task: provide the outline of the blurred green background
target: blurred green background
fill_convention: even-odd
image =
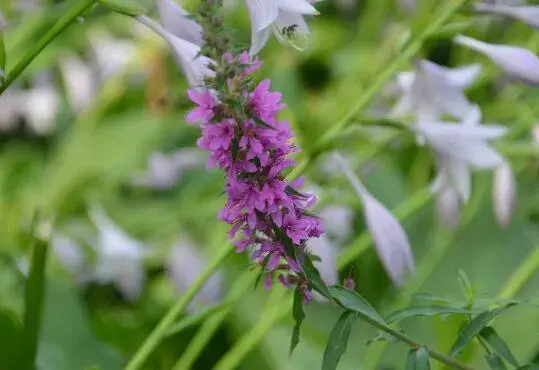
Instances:
[[[209,258],[226,239],[227,226],[217,220],[217,213],[224,202],[222,173],[204,168],[205,156],[194,147],[200,129],[186,124],[183,117],[191,105],[186,96],[187,84],[164,43],[130,19],[97,6],[48,47],[0,101],[0,369],[9,369],[10,333],[20,331],[30,215],[36,205],[55,213],[55,231],[69,236],[81,246],[88,267],[96,264],[96,227],[87,215],[90,204],[100,204],[114,223],[143,244],[144,286],[139,296],[129,300],[113,283],[80,282],[80,271],[70,272],[59,252],[52,253],[47,272],[46,309],[38,359],[39,370],[120,369],[181,293],[168,267],[172,248],[188,239],[200,255]],[[343,134],[338,145],[353,161],[356,171],[373,194],[390,209],[398,207],[407,215],[401,219],[410,237],[418,269],[401,292],[392,286],[365,234],[360,202],[328,157],[323,156],[306,172],[306,188],[315,189],[320,200],[318,210],[337,205],[352,215],[336,224],[352,223],[352,230],[341,237],[330,236],[338,254],[347,249],[363,248],[364,252],[341,272],[341,280],[352,274],[359,290],[381,313],[403,305],[415,294],[428,293],[453,299],[464,299],[458,280],[458,269],[464,270],[476,287],[478,298],[495,298],[502,288],[523,299],[536,299],[539,278],[536,248],[539,243],[538,155],[509,157],[519,183],[516,211],[508,228],[497,226],[492,211],[492,173],[475,173],[472,200],[463,208],[460,226],[454,231],[444,230],[437,219],[435,201],[424,195],[433,175],[433,158],[427,149],[417,146],[412,136],[364,127],[359,120]],[[407,34],[426,27],[439,1],[419,1],[415,8],[404,9],[399,1],[384,0],[327,0],[316,5],[322,15],[308,21],[312,31],[307,50],[301,53],[272,39],[261,55],[264,65],[257,78],[272,78],[272,88],[282,92],[288,109],[281,114],[293,124],[299,145],[305,150],[348,111],[373,79],[395,57]],[[456,66],[478,62],[484,66],[480,79],[468,91],[469,98],[481,106],[486,121],[507,125],[513,134],[505,143],[530,143],[539,112],[539,90],[508,81],[487,59],[452,45],[449,34],[427,40],[416,60],[424,57],[443,65]],[[319,369],[329,333],[340,313],[337,308],[316,301],[308,305],[300,344],[291,359],[287,355],[293,323],[290,314],[271,325],[258,346],[246,356],[240,369]],[[2,0],[0,6],[7,24],[5,35],[9,69],[74,2]],[[275,313],[275,299],[280,287],[269,293],[260,287],[244,293],[197,361],[195,369],[209,369],[253,326]],[[539,362],[539,307],[524,303],[504,313],[494,326],[522,362]],[[539,33],[519,23],[491,17],[474,17],[465,10],[450,21],[483,41],[524,46],[536,51],[539,47]],[[403,369],[407,347],[391,343],[380,357],[380,343],[365,344],[377,331],[363,323],[356,325],[340,369],[375,369],[374,360],[379,355],[379,369]],[[461,317],[451,316],[445,320],[427,317],[405,321],[405,331],[442,351],[448,351],[464,321]],[[133,177],[148,170],[149,157],[157,151],[169,155],[182,149],[177,156],[194,162],[181,168],[181,176],[162,190],[134,184]],[[195,326],[167,338],[144,366],[148,369],[171,369],[199,328]],[[214,295],[220,300],[250,265],[247,255],[234,255],[227,259]],[[243,1],[228,1],[225,10],[226,25],[235,28],[238,42],[249,45],[250,25]],[[384,88],[364,115],[378,116],[389,110],[395,98]],[[473,345],[461,358],[486,369],[481,347]],[[179,278],[185,284],[203,268],[187,262]],[[532,265],[523,278],[514,285],[513,273],[526,261]],[[413,200],[425,200],[414,209]]]

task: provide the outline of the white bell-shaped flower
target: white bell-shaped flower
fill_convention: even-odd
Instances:
[[[462,35],[458,35],[453,39],[456,43],[469,48],[483,54],[489,58],[501,68],[503,69],[506,74],[513,78],[528,84],[535,85],[539,84],[539,58],[532,52],[524,48],[506,45],[491,44],[484,42]]]
[[[169,257],[167,264],[167,272],[179,293],[183,293],[194,283],[207,264],[207,259],[199,247],[190,238],[182,236],[173,248]],[[192,312],[198,308],[218,303],[222,296],[223,277],[221,272],[218,271],[211,276],[191,302],[189,309]]]
[[[513,18],[521,21],[534,28],[539,28],[539,6],[513,6],[502,4],[480,3],[476,3],[474,7],[476,11],[500,15]]]
[[[480,67],[473,65],[459,70],[451,70],[426,60],[418,61],[416,73],[399,74],[398,81],[399,87],[403,90],[403,94],[396,104],[391,113],[391,117],[398,118],[413,112],[421,120],[438,118],[441,114],[448,114],[456,118],[461,119],[465,117],[471,109],[471,105],[465,95],[463,89],[471,84],[475,79],[480,71]]]
[[[203,31],[201,26],[191,19],[189,17],[189,13],[173,0],[157,0],[157,8],[161,22],[165,29],[180,38],[199,46],[203,45]]]
[[[77,113],[85,109],[93,100],[97,92],[98,86],[95,76],[91,67],[84,62],[81,58],[74,54],[70,54],[63,57],[60,61],[60,70],[62,75],[63,83],[66,93],[67,100],[73,111],[77,112]]]
[[[215,73],[208,67],[215,63],[209,58],[199,54],[201,49],[200,46],[176,36],[172,33],[146,16],[138,16],[137,19],[142,23],[154,31],[169,43],[173,51],[176,60],[178,64],[183,71],[190,85],[194,87],[198,87],[203,85],[203,81],[205,77],[214,76]]]
[[[407,273],[413,273],[414,269],[414,260],[413,255],[407,235],[403,228],[390,211],[371,195],[363,185],[342,156],[336,153],[334,157],[337,163],[343,170],[350,183],[360,197],[363,204],[365,220],[378,255],[386,271],[396,285],[401,286],[404,284]]]
[[[298,35],[305,37],[310,32],[303,17],[305,15],[316,15],[320,13],[311,5],[311,1],[307,0],[245,0],[250,16],[252,24],[252,32],[250,54],[255,55],[259,53],[268,41],[271,32],[272,30],[279,41],[293,43],[293,39]]]
[[[502,164],[505,160],[489,143],[489,141],[503,136],[508,131],[505,127],[494,125],[483,126],[479,124],[481,120],[481,113],[479,107],[474,106],[467,118],[460,123],[428,122],[418,122],[413,129],[436,154],[438,165],[438,174],[432,185],[432,190],[436,192],[442,191],[449,187],[454,187],[459,192],[462,202],[466,203],[469,199],[471,186],[471,169],[492,169]]]
[[[507,162],[505,162],[495,170],[494,175],[492,198],[495,217],[500,227],[504,228],[508,226],[511,220],[517,197],[517,183],[513,172],[510,166]]]
[[[144,245],[123,231],[115,224],[110,219],[100,207],[94,206],[89,213],[90,218],[96,226],[98,231],[98,241],[96,246],[94,246],[97,256],[97,262],[94,276],[94,280],[101,283],[113,283],[126,298],[132,301],[136,300],[141,294],[144,284],[145,277],[142,262],[144,255]]]
[[[103,81],[123,73],[135,56],[136,48],[135,44],[131,41],[127,39],[121,39],[106,35],[95,35],[89,38],[93,56],[101,78]]]
[[[458,191],[455,187],[446,187],[440,191],[436,195],[436,208],[438,217],[445,228],[451,230],[457,227],[459,222],[462,203],[461,198]]]

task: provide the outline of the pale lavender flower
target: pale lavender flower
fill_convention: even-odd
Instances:
[[[414,262],[413,255],[408,238],[403,228],[387,208],[386,208],[377,200],[366,189],[341,155],[335,153],[334,157],[337,165],[341,167],[352,186],[359,196],[363,203],[365,220],[372,237],[374,245],[381,261],[388,274],[397,286],[403,286],[407,273],[413,273],[414,269]]]
[[[190,85],[194,87],[199,87],[203,85],[204,78],[216,75],[209,66],[215,63],[209,58],[199,54],[201,49],[198,45],[178,37],[146,16],[138,16],[137,20],[151,29],[168,42],[172,49],[176,61],[184,73]]]
[[[255,55],[259,53],[268,41],[272,29],[279,41],[284,42],[288,41],[297,33],[304,36],[308,34],[309,30],[303,16],[306,15],[316,15],[320,13],[311,5],[311,1],[307,0],[245,0],[250,16],[252,24],[252,33],[250,54]]]
[[[318,238],[309,239],[306,244],[307,250],[321,259],[320,261],[313,261],[314,265],[318,269],[323,280],[328,286],[336,284],[339,282],[339,277],[336,264],[337,254],[337,248],[324,234]]]
[[[70,54],[62,57],[59,64],[67,99],[69,104],[74,112],[79,112],[86,108],[93,100],[96,94],[98,88],[98,84],[92,68],[84,62],[81,58],[74,54]]]
[[[539,28],[539,6],[512,6],[501,4],[479,3],[473,5],[476,11],[500,15],[513,18],[521,21],[534,28]]]
[[[432,186],[433,191],[441,191],[448,187],[456,188],[461,198],[462,202],[466,203],[470,197],[471,169],[491,169],[495,168],[504,162],[503,157],[487,142],[507,134],[506,128],[496,125],[479,125],[481,118],[481,113],[478,107],[474,106],[467,118],[460,123],[428,122],[419,122],[413,128],[421,138],[436,153],[438,165],[438,174]]]
[[[48,75],[44,75],[38,78],[33,87],[29,90],[25,92],[23,102],[24,115],[31,129],[36,133],[42,135],[51,133],[55,126],[57,116],[60,110],[61,99],[58,91]]]
[[[472,107],[465,95],[463,89],[473,82],[480,70],[478,67],[472,66],[466,69],[456,70],[451,70],[426,60],[423,60],[417,63],[417,72],[410,74],[401,74],[398,82],[404,93],[397,102],[390,115],[395,118],[399,118],[409,113],[414,113],[419,120],[436,119],[443,114],[448,114],[456,118],[460,119],[464,118]]]
[[[206,266],[208,261],[200,249],[189,237],[182,236],[173,248],[167,262],[167,272],[179,293],[186,292],[197,279]],[[222,296],[223,275],[219,270],[207,281],[194,298],[190,304],[189,309],[192,312],[199,308],[218,303]]]
[[[133,42],[126,39],[115,38],[111,36],[100,35],[90,37],[90,44],[93,56],[101,78],[101,80],[106,80],[122,73],[126,68],[135,55],[136,47]]]
[[[456,187],[447,186],[436,193],[436,206],[438,217],[441,221],[443,226],[448,229],[453,229],[457,227],[459,222],[462,205],[461,197]]]
[[[196,45],[201,46],[203,43],[203,31],[201,26],[191,19],[189,17],[189,13],[173,0],[157,0],[157,7],[160,19],[165,29],[181,39],[188,41]]]
[[[510,166],[507,162],[505,162],[494,171],[493,191],[492,195],[493,197],[493,204],[495,217],[500,227],[504,228],[509,225],[516,201],[517,185],[515,176]]]
[[[343,241],[349,238],[353,232],[353,226],[355,213],[352,208],[344,205],[333,204],[326,206],[320,210],[319,215],[323,222],[326,233],[333,237],[338,241]]]
[[[102,208],[95,206],[89,211],[89,216],[97,227],[98,235],[98,241],[94,248],[97,254],[97,262],[93,279],[100,283],[113,283],[126,298],[132,301],[136,300],[141,294],[144,284],[145,277],[142,262],[144,255],[144,245],[126,233],[110,220]]]
[[[484,42],[462,35],[458,35],[453,39],[456,43],[469,48],[483,54],[489,58],[501,68],[505,71],[506,74],[513,78],[528,84],[535,85],[539,84],[539,58],[532,52],[524,48],[506,45],[491,44]]]

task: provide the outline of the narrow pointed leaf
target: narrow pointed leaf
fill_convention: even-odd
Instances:
[[[519,363],[504,340],[502,339],[492,327],[487,326],[480,332],[480,336],[488,343],[497,354],[503,358],[513,366],[518,367]]]
[[[293,317],[295,321],[295,325],[293,329],[290,348],[290,356],[292,355],[294,350],[299,343],[300,331],[301,325],[305,317],[303,306],[304,300],[302,292],[299,287],[294,291],[293,310]]]
[[[474,312],[466,308],[443,306],[437,306],[433,305],[431,306],[412,306],[392,312],[386,316],[386,321],[389,323],[399,322],[412,317],[423,316],[443,315],[448,314],[470,314]]]
[[[412,349],[408,352],[405,365],[405,370],[417,370],[417,362],[416,351],[413,349]]]
[[[466,296],[468,302],[470,303],[474,300],[476,293],[475,289],[472,284],[471,281],[467,275],[463,270],[459,270],[458,273],[458,279],[461,286]]]
[[[346,309],[354,311],[358,313],[362,316],[365,316],[383,325],[387,325],[386,321],[383,318],[370,304],[367,300],[357,293],[341,286],[336,285],[330,287],[329,290],[333,298]]]
[[[330,334],[326,348],[324,352],[322,370],[332,370],[336,369],[341,357],[346,350],[347,344],[351,334],[352,324],[357,320],[357,313],[350,311],[345,311],[339,318],[332,330]]]
[[[487,325],[506,309],[514,305],[515,304],[508,304],[508,305],[484,312],[478,315],[463,329],[450,351],[450,356],[455,356],[461,352],[469,342],[475,338]]]
[[[416,358],[416,369],[419,370],[430,370],[429,353],[427,348],[425,347],[421,347],[415,352]]]
[[[20,338],[21,334],[21,324],[14,313],[4,309],[0,309],[0,348],[3,348],[0,352],[0,369],[11,369],[17,368],[17,355],[19,351]]]
[[[196,325],[200,323],[206,319],[214,314],[221,312],[230,307],[226,304],[219,304],[204,309],[197,314],[188,316],[182,319],[177,323],[171,327],[168,331],[166,335],[171,336],[177,334],[186,329]]]
[[[490,369],[495,370],[506,370],[506,367],[502,360],[498,355],[494,354],[488,354],[484,356],[486,360]]]
[[[516,370],[539,370],[539,365],[531,364],[526,364],[517,368]]]
[[[303,266],[303,270],[312,288],[326,298],[331,301],[332,299],[332,295],[329,289],[322,279],[319,272],[311,260],[308,255],[304,255]]]
[[[138,16],[147,13],[147,9],[134,0],[97,0],[101,3],[106,7],[116,12],[130,16]]]

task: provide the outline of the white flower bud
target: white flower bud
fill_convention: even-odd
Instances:
[[[494,14],[498,14],[504,16],[510,17],[521,21],[534,28],[539,28],[539,6],[511,6],[500,4],[479,3],[474,6],[477,11]]]
[[[438,218],[440,219],[443,226],[448,229],[451,230],[457,227],[459,222],[460,217],[461,205],[462,207],[461,197],[458,190],[453,187],[447,187],[437,192],[436,199],[436,206]]]
[[[504,228],[509,225],[516,201],[517,186],[515,177],[508,163],[505,163],[497,168],[494,174],[493,187],[493,204],[495,217],[500,227]]]
[[[203,45],[203,31],[201,26],[191,19],[189,19],[189,13],[186,11],[173,0],[157,0],[157,7],[160,19],[165,29],[166,29],[173,34],[178,37],[199,46]]]
[[[454,41],[459,44],[481,53],[488,57],[501,68],[511,77],[528,84],[535,85],[539,84],[539,58],[532,52],[524,48],[505,45],[489,44],[463,35],[459,35],[455,37]]]
[[[343,169],[349,181],[363,202],[365,219],[379,257],[386,271],[397,286],[403,286],[407,272],[413,273],[414,269],[414,261],[412,252],[408,238],[404,230],[400,224],[391,213],[377,200],[370,194],[353,172],[342,156],[335,154],[334,158],[339,166]]]

